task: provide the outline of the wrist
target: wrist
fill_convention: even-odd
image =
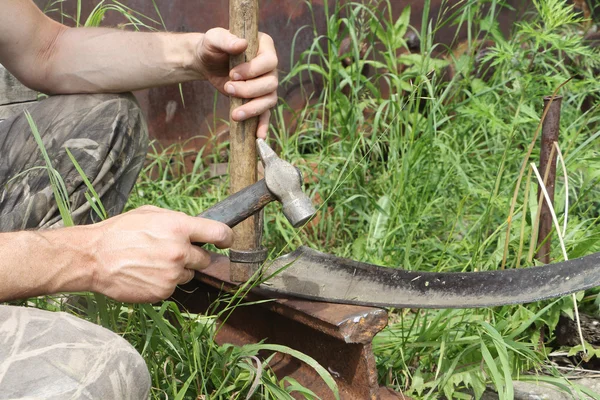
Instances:
[[[96,259],[96,236],[92,226],[79,226],[52,230],[33,232],[38,237],[37,241],[29,241],[35,246],[43,246],[48,248],[47,254],[51,254],[50,263],[54,268],[53,273],[48,277],[47,286],[43,292],[50,293],[89,291],[94,291],[94,281],[98,263]]]
[[[187,33],[185,34],[180,34],[174,35],[180,42],[180,53],[182,69],[188,73],[191,80],[202,80],[206,79],[206,74],[202,71],[201,66],[199,50],[204,39],[204,33]]]

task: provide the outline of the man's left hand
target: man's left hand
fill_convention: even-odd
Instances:
[[[259,49],[255,59],[237,66],[229,71],[229,56],[243,53],[249,45],[245,39],[241,39],[222,28],[215,28],[206,32],[198,45],[197,52],[197,62],[195,66],[212,85],[223,94],[252,100],[232,111],[232,118],[237,121],[242,121],[255,116],[260,116],[258,125],[257,136],[261,138],[266,138],[270,114],[270,108],[274,107],[278,99],[277,94],[278,81],[277,70],[278,61],[272,37],[259,32]]]

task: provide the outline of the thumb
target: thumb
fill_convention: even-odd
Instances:
[[[213,52],[220,52],[232,55],[240,54],[245,51],[248,45],[247,41],[232,34],[227,30],[222,28],[215,28],[205,32],[204,44],[207,48],[209,50]]]

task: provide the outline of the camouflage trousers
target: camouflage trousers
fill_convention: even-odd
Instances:
[[[0,304],[0,399],[148,399],[150,383],[148,370],[142,358],[131,345],[117,335],[101,327],[65,314]],[[39,132],[52,165],[62,178],[75,224],[89,224],[99,219],[84,197],[88,188],[65,150],[70,151],[98,194],[109,216],[120,213],[143,165],[148,146],[147,129],[139,108],[132,95],[74,95],[50,97],[28,108]],[[53,193],[42,153],[23,113],[0,122],[0,231],[58,228],[63,225]]]
[[[97,192],[109,216],[121,213],[145,159],[148,144],[147,129],[139,108],[132,95],[73,95],[51,97],[28,108],[42,138],[44,146],[53,167],[63,179],[75,224],[86,224],[99,220],[84,196],[87,189],[82,177],[67,154],[66,149],[70,151]],[[60,227],[62,223],[42,154],[25,116],[20,114],[0,122],[0,231]]]

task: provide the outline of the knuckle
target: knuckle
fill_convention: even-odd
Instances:
[[[186,253],[184,248],[182,247],[184,246],[172,246],[167,252],[166,256],[169,261],[176,264],[180,264],[184,262],[186,257]]]
[[[172,211],[171,213],[165,221],[171,229],[173,233],[177,235],[181,235],[185,234],[189,216],[182,212],[176,211]]]
[[[184,212],[178,211],[172,211],[173,214],[171,216],[177,223],[180,227],[184,227],[190,217],[186,214]]]
[[[269,108],[273,107],[277,104],[278,98],[277,93],[275,92],[269,95],[269,102],[270,106]]]
[[[195,275],[195,272],[193,270],[187,269],[187,275],[185,276],[186,280],[186,282],[189,282],[194,279]]]
[[[279,81],[278,82],[278,77],[275,75],[271,75],[269,78],[269,88],[272,88],[273,90],[277,88]]]
[[[173,268],[171,269],[170,269],[164,274],[164,278],[165,286],[163,289],[168,289],[176,285],[180,279],[181,277],[180,269]]]
[[[175,290],[175,285],[167,287],[160,289],[157,293],[157,295],[161,301],[162,300],[169,298],[174,292]]]
[[[272,37],[269,34],[263,33],[261,35],[263,39],[267,41],[269,44],[273,44],[274,46],[274,41]]]

